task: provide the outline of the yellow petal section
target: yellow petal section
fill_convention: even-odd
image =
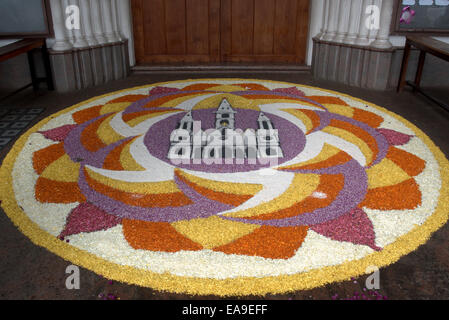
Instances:
[[[352,117],[354,114],[354,109],[350,107],[336,104],[323,104],[323,106],[327,108],[331,113],[333,113],[348,117],[352,118]]]
[[[280,169],[284,169],[295,168],[299,166],[304,166],[322,162],[326,160],[339,153],[341,150],[333,146],[326,143],[325,143],[320,153],[315,157],[307,161],[302,162],[283,167],[278,168]]]
[[[229,243],[258,229],[261,226],[244,223],[225,220],[213,215],[212,217],[200,219],[194,219],[187,221],[180,221],[171,224],[177,231],[191,240],[202,245],[205,248],[209,249]]]
[[[220,85],[206,89],[206,91],[211,91],[228,92],[242,91],[246,90],[244,88],[240,86],[230,85]]]
[[[229,103],[233,106],[237,107],[240,109],[250,109],[259,111],[259,107],[256,100],[247,99],[243,97],[237,95],[225,93],[223,94],[218,94],[211,97],[205,99],[201,101],[195,105],[194,109],[216,109],[219,105],[223,99],[227,99]]]
[[[151,113],[138,117],[126,122],[130,127],[133,127],[148,119],[160,116],[164,114],[178,112],[181,110],[166,110],[164,111]]]
[[[159,194],[180,192],[175,182],[171,180],[172,181],[154,182],[128,182],[109,178],[97,173],[90,169],[86,168],[87,172],[91,178],[103,184],[124,192],[134,193],[141,194]]]
[[[42,172],[41,176],[48,179],[56,181],[67,182],[77,182],[79,177],[80,164],[73,162],[67,154],[66,154],[61,157],[52,163]]]
[[[234,217],[251,217],[266,214],[290,207],[303,200],[314,192],[317,188],[320,182],[320,176],[316,174],[295,174],[291,184],[283,194],[271,201],[265,202],[255,207],[231,213],[225,214],[225,216]]]
[[[196,176],[188,174],[180,170],[176,170],[178,174],[199,186],[215,191],[220,192],[232,194],[243,195],[254,195],[262,190],[263,186],[259,184],[240,183],[228,182],[224,182],[200,178]]]
[[[385,157],[381,162],[366,170],[368,177],[368,188],[371,189],[381,187],[389,186],[398,184],[407,180],[411,178],[409,175],[392,161]]]
[[[129,106],[133,102],[120,102],[118,103],[110,103],[106,104],[101,108],[100,113],[101,115],[109,113],[114,112],[114,113],[119,112],[123,110]]]
[[[146,169],[139,165],[134,159],[131,155],[130,150],[132,143],[127,143],[125,147],[123,149],[120,155],[120,163],[126,172],[127,171],[145,171]]]
[[[113,114],[104,119],[100,125],[97,130],[97,134],[98,136],[104,144],[109,145],[113,143],[121,140],[125,138],[125,137],[119,134],[110,126],[110,122],[115,115],[116,114]]]
[[[341,138],[353,144],[358,147],[365,157],[366,159],[366,163],[368,164],[372,162],[373,157],[373,153],[372,151],[366,143],[355,135],[345,130],[338,128],[330,126],[326,127],[322,131]]]
[[[295,109],[282,109],[281,111],[287,112],[297,118],[305,125],[307,133],[311,131],[313,128],[313,123],[311,119],[305,114],[299,110]]]

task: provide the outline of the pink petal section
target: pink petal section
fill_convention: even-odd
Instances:
[[[309,227],[314,231],[326,237],[339,241],[350,242],[355,244],[366,245],[377,251],[381,250],[381,248],[375,245],[375,235],[372,223],[364,211],[360,208],[356,208],[337,219],[321,224]]]
[[[154,88],[153,88],[149,91],[149,95],[163,94],[177,92],[182,90],[176,88],[164,87],[158,86]]]
[[[409,142],[410,140],[413,136],[401,133],[393,130],[381,128],[376,130],[381,133],[387,140],[391,145],[403,145]]]
[[[292,87],[288,88],[280,88],[272,90],[274,92],[284,93],[299,96],[305,96],[304,92],[303,92],[295,87]]]
[[[78,126],[76,125],[65,125],[60,127],[46,131],[40,132],[39,133],[43,134],[46,138],[51,140],[60,142],[64,141],[64,140],[71,130]]]
[[[91,232],[103,230],[106,230],[115,226],[121,222],[121,219],[115,216],[108,214],[95,206],[89,203],[81,203],[78,207],[74,208],[68,217],[66,222],[65,229],[61,233],[59,237],[63,238],[70,235],[77,234],[83,232]]]

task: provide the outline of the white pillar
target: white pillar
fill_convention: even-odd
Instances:
[[[376,40],[372,44],[373,47],[387,49],[393,47],[389,39],[390,31],[390,27],[392,19],[393,11],[393,0],[383,0],[382,5],[380,21],[380,28]]]
[[[368,16],[366,12],[368,6],[372,5],[372,0],[363,0],[362,8],[361,17],[359,28],[359,33],[357,38],[355,42],[358,46],[359,45],[365,46],[369,44],[369,30],[366,23]]]
[[[362,12],[362,1],[360,0],[352,0],[351,4],[350,13],[350,17],[349,28],[347,36],[345,40],[346,43],[353,44],[355,43],[358,35],[359,28]]]
[[[51,0],[50,3],[52,15],[53,25],[55,38],[55,42],[52,49],[56,51],[63,51],[70,50],[72,47],[71,43],[68,40],[65,33],[65,26],[64,17],[60,0]]]
[[[64,25],[65,27],[66,20],[68,16],[66,14],[66,10],[69,5],[70,5],[69,0],[62,0],[62,9]],[[72,45],[75,43],[75,38],[72,30],[68,29],[69,28],[64,27],[64,30],[68,38]]]
[[[100,0],[90,0],[92,25],[95,37],[99,44],[103,44],[108,42],[104,34],[102,23],[102,12],[100,6]]]
[[[120,31],[124,38],[128,39],[129,57],[131,67],[135,65],[135,54],[134,45],[133,30],[131,10],[130,4],[130,0],[118,0],[118,16]]]
[[[115,42],[119,41],[119,40],[114,32],[112,20],[112,5],[111,0],[101,0],[101,9],[103,21],[103,24],[106,38],[108,42]]]
[[[341,43],[343,43],[347,35],[349,27],[349,19],[351,4],[351,0],[340,0],[340,4],[338,18],[338,29],[337,34],[333,41]]]
[[[323,0],[321,1],[312,1],[311,6],[311,19],[310,25],[312,26],[314,23],[314,19],[316,20],[320,19],[319,23],[320,27],[320,29],[319,33],[314,36],[320,39],[322,38],[326,31],[327,21],[327,14],[328,8],[327,10],[329,0]]]
[[[369,39],[370,43],[375,40],[378,34],[379,29],[377,28],[373,28],[369,30]],[[379,13],[379,18],[378,16],[379,22],[379,28],[380,26],[380,19],[382,3],[382,0],[373,0],[373,4],[377,9]]]
[[[112,16],[112,20],[113,30],[115,35],[119,41],[123,40],[123,37],[120,31],[119,21],[118,14],[118,1],[124,1],[122,0],[112,0],[111,5]],[[126,1],[128,0],[124,0]]]
[[[85,38],[89,46],[93,46],[98,45],[98,41],[95,39],[92,28],[91,17],[91,11],[90,7],[89,0],[80,0],[80,13],[82,21],[83,28],[85,33]]]
[[[78,29],[73,29],[73,34],[75,38],[75,41],[73,45],[74,48],[81,48],[88,47],[89,45],[86,40],[84,35],[83,28],[83,23],[80,21],[80,28]],[[74,5],[80,8],[80,5],[79,0],[71,0],[69,1],[70,5]],[[82,19],[80,15],[80,20],[81,20]]]
[[[332,41],[336,35],[338,23],[339,11],[340,0],[331,0],[330,3],[328,19],[328,26],[326,34],[323,36],[323,40],[328,41]]]

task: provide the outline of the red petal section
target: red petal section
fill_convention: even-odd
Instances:
[[[391,145],[403,145],[409,142],[410,140],[413,136],[401,133],[393,130],[381,128],[376,130],[381,133],[386,139],[389,143]]]
[[[91,232],[103,230],[106,230],[115,226],[121,222],[121,219],[115,216],[109,214],[103,211],[92,204],[88,203],[81,203],[79,206],[72,210],[67,219],[65,229],[61,232],[60,236],[61,238],[67,236],[84,232]]]
[[[149,95],[163,94],[167,93],[171,93],[181,91],[180,89],[167,87],[162,87],[158,86],[154,88],[153,88],[149,91]]]
[[[291,87],[289,88],[282,88],[274,89],[273,92],[277,92],[294,95],[297,96],[305,96],[304,92],[300,90],[295,87]]]
[[[73,128],[77,127],[77,125],[65,125],[60,127],[46,131],[40,132],[42,134],[48,139],[55,141],[62,142]]]
[[[311,230],[312,230],[326,237],[339,241],[350,242],[355,244],[366,245],[377,251],[381,250],[381,248],[375,245],[375,235],[372,223],[371,222],[364,211],[359,208],[355,208],[355,209],[336,219],[322,224],[311,226]]]

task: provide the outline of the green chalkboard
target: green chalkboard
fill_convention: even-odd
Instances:
[[[0,38],[23,37],[45,37],[50,35],[51,31],[51,26],[48,2],[44,0],[0,0]]]

